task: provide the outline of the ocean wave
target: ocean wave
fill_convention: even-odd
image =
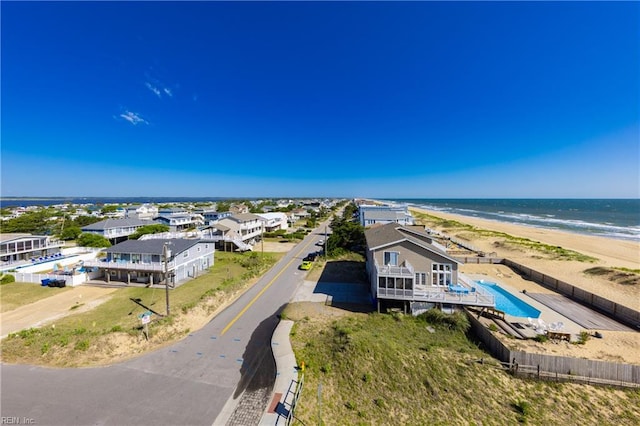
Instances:
[[[640,241],[640,226],[622,226],[613,224],[610,222],[599,223],[576,219],[562,218],[555,214],[546,214],[540,215],[525,213],[508,212],[503,210],[495,212],[466,208],[458,208],[447,206],[440,206],[429,204],[416,204],[415,206],[420,208],[447,213],[476,217],[508,223],[520,224],[542,228],[568,231],[586,235],[596,235],[610,238]]]

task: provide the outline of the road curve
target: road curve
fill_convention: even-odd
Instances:
[[[226,411],[240,403],[242,394],[259,390],[268,397],[275,380],[275,367],[271,350],[271,337],[278,322],[277,316],[291,298],[306,273],[297,269],[300,261],[320,237],[324,224],[288,253],[253,286],[234,303],[220,313],[206,325],[173,345],[128,361],[104,367],[69,369],[56,369],[22,365],[1,364],[1,417],[16,417],[22,424],[53,425],[199,425],[226,424],[229,420],[226,415],[236,417],[240,414]],[[258,421],[264,409],[264,405],[257,415]]]

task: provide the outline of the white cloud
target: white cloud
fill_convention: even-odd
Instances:
[[[125,111],[119,115],[119,117],[125,120],[134,125],[143,124],[149,124],[149,122],[143,118],[142,118],[140,114],[133,112],[129,111]]]
[[[147,88],[155,94],[160,98],[162,97],[161,95],[161,91],[156,87],[150,83],[148,82],[145,83],[145,84]],[[166,92],[166,89],[165,90]]]
[[[168,88],[164,87],[166,88],[163,88],[164,93],[168,95],[170,97],[174,96],[173,95],[172,91]]]

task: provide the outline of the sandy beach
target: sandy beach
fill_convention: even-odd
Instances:
[[[466,241],[477,249],[516,261],[555,278],[562,280],[633,309],[640,309],[640,283],[637,279],[635,284],[621,284],[601,276],[585,274],[584,270],[595,267],[619,267],[640,270],[640,243],[531,227],[421,209],[411,208],[412,210],[430,215],[471,225],[477,228],[495,231],[569,249],[599,259],[592,263],[551,259],[532,250],[505,247],[495,243],[500,241],[500,237],[482,237],[468,231],[458,230],[434,229]],[[607,361],[640,364],[640,332],[603,331],[604,339],[591,339],[584,345],[576,345],[563,342],[541,344],[532,340],[523,341],[505,338],[504,342],[516,349],[553,355],[569,356]],[[467,264],[461,266],[461,273],[483,276],[490,280],[504,284],[518,291],[526,290],[531,293],[548,293],[552,291],[524,278],[503,265],[479,264]]]
[[[451,231],[441,228],[437,230],[466,241],[473,246],[487,253],[494,253],[498,257],[505,257],[561,280],[565,281],[620,304],[636,309],[640,309],[640,284],[624,284],[610,280],[602,276],[585,274],[585,270],[596,267],[640,269],[640,243],[631,241],[606,238],[532,227],[422,209],[412,207],[411,210],[449,220],[453,220],[479,228],[500,232],[575,251],[596,258],[594,263],[576,261],[554,260],[537,252],[521,248],[511,248],[500,245],[501,237],[482,237],[474,233],[462,231]]]

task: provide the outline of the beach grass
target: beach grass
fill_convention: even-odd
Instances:
[[[108,301],[87,312],[74,313],[42,328],[33,328],[13,333],[3,340],[2,361],[12,363],[26,363],[53,366],[72,366],[102,364],[109,361],[114,348],[104,342],[114,333],[134,339],[129,344],[139,343],[142,330],[140,315],[148,310],[154,313],[149,327],[150,333],[154,338],[140,350],[147,351],[155,346],[160,346],[180,338],[190,331],[188,327],[176,327],[178,323],[188,318],[192,311],[200,309],[207,315],[213,313],[217,308],[247,287],[253,279],[262,274],[282,257],[285,253],[243,253],[217,252],[215,264],[208,272],[176,288],[169,291],[171,317],[163,317],[166,311],[165,289],[133,287],[119,289],[113,293]],[[78,357],[78,352],[88,353]]]
[[[465,239],[480,238],[484,238],[493,239],[495,247],[517,248],[530,250],[541,254],[555,260],[577,261],[581,262],[592,263],[596,262],[598,259],[575,251],[558,246],[554,246],[529,239],[515,236],[502,232],[478,228],[474,226],[453,220],[442,218],[418,211],[412,210],[412,213],[419,223],[425,226],[443,230],[448,234],[471,234]]]
[[[298,364],[305,362],[305,383],[295,416],[303,424],[350,425],[382,425],[401,424],[405,425],[534,424],[581,424],[588,418],[588,424],[637,424],[640,420],[640,391],[599,388],[586,385],[553,383],[515,378],[503,370],[498,362],[483,350],[460,329],[434,318],[417,318],[400,314],[369,314],[341,311],[332,315],[307,307],[299,308],[295,302],[286,307],[284,315],[295,322],[291,332],[291,340]]]
[[[620,267],[595,267],[584,270],[585,275],[599,276],[607,278],[609,281],[624,285],[640,285],[640,270]]]

